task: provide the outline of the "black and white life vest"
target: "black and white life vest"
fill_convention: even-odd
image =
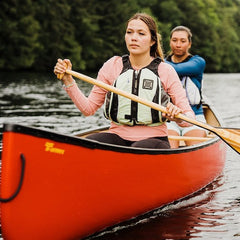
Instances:
[[[148,100],[161,105],[166,106],[170,98],[164,90],[161,83],[160,78],[158,74],[158,67],[161,62],[161,58],[156,58],[147,66],[137,71],[132,68],[128,55],[124,55],[122,58],[123,64],[123,68],[121,73],[115,81],[113,85],[118,89],[122,90],[128,93],[136,95],[143,99]],[[116,123],[130,125],[130,126],[139,125],[144,125],[155,126],[163,124],[167,120],[163,118],[161,112],[139,103],[133,101],[127,98],[111,92],[108,92],[106,96],[105,103],[105,107],[104,114],[107,119],[111,120]]]

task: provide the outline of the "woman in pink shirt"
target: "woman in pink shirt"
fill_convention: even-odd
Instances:
[[[91,134],[88,138],[98,141],[126,146],[140,147],[145,148],[160,148],[165,149],[170,148],[167,136],[167,128],[165,122],[166,119],[176,122],[183,127],[191,125],[173,117],[181,112],[189,117],[195,118],[195,116],[187,100],[185,92],[173,67],[168,64],[163,62],[163,55],[155,22],[149,15],[142,13],[137,13],[128,21],[125,36],[125,41],[129,54],[122,57],[118,56],[114,56],[104,63],[98,74],[97,79],[125,91],[160,104],[166,106],[167,114],[159,112],[148,107],[112,93],[109,93],[105,90],[95,85],[87,98],[78,87],[71,75],[65,74],[62,79],[63,84],[66,91],[74,103],[85,116],[93,115],[105,102],[105,116],[112,121],[108,132]],[[69,59],[58,59],[54,69],[55,75],[65,73],[66,67],[70,70],[72,66]],[[170,96],[171,102],[169,100]]]

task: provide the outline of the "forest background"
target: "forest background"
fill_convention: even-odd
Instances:
[[[229,73],[240,72],[240,0],[120,0],[40,0],[36,1],[30,0],[1,0],[0,5],[0,71],[28,70],[39,71],[53,71],[57,58],[70,58],[73,64],[73,69],[88,72],[96,72],[107,59],[114,55],[122,55],[127,53],[124,41],[126,22],[135,12],[145,12],[152,15],[157,21],[159,30],[162,36],[162,45],[166,55],[169,51],[169,35],[172,28],[178,25],[184,25],[190,28],[193,34],[193,44],[190,53],[200,55],[205,58],[207,64],[205,72],[212,73],[216,72]]]

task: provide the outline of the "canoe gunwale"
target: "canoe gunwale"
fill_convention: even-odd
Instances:
[[[137,154],[147,154],[151,155],[164,154],[168,155],[169,154],[176,154],[186,152],[196,151],[206,147],[212,145],[221,140],[218,136],[201,143],[195,145],[183,147],[175,149],[153,149],[129,147],[122,146],[111,144],[102,143],[94,140],[79,137],[56,133],[56,132],[44,130],[37,128],[24,126],[24,125],[8,123],[4,123],[3,128],[3,132],[13,132],[18,133],[25,134],[42,138],[47,138],[54,141],[71,144],[78,146],[82,146],[91,149],[98,149],[111,151],[122,152]],[[106,129],[106,127],[102,127],[98,129]],[[92,131],[96,131],[96,129],[92,130]],[[87,131],[91,132],[91,130]]]

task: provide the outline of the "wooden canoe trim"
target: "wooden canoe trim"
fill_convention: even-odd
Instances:
[[[186,141],[206,141],[211,139],[215,137],[214,135],[209,135],[206,137],[193,137],[183,136],[179,136],[169,135],[168,138],[169,140],[173,140]]]

